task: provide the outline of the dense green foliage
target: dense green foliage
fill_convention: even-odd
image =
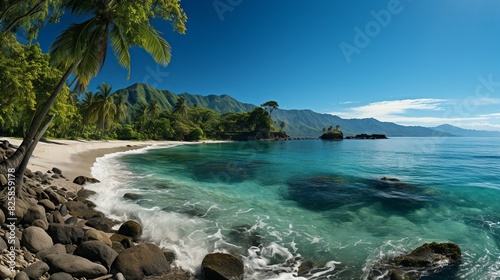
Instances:
[[[0,90],[1,94],[0,105],[0,133],[3,135],[13,135],[22,136],[30,122],[33,115],[41,103],[45,101],[56,86],[63,73],[49,64],[49,55],[43,54],[38,44],[29,45],[25,45],[18,43],[13,34],[0,34]],[[49,114],[56,114],[53,124],[52,136],[63,137],[67,136],[70,130],[71,125],[77,116],[77,108],[76,103],[70,94],[66,86],[59,95]]]

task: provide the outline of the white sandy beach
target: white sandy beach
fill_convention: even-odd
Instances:
[[[47,142],[39,142],[28,164],[28,168],[34,172],[37,171],[46,172],[54,167],[60,168],[67,179],[57,180],[54,184],[59,187],[63,187],[69,190],[78,190],[82,187],[72,183],[74,178],[81,175],[91,177],[91,169],[96,159],[110,153],[114,153],[143,148],[149,146],[169,146],[187,144],[195,144],[203,142],[158,141],[124,141],[120,140],[104,141],[64,140],[51,140]],[[21,139],[7,138],[1,138],[9,141],[12,145],[19,146],[22,141]]]

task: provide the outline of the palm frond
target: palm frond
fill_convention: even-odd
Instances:
[[[111,45],[115,54],[117,60],[120,65],[128,69],[128,79],[130,76],[130,67],[131,61],[129,49],[130,45],[125,38],[118,27],[115,25],[111,28],[110,37]]]
[[[138,31],[137,35],[140,39],[140,46],[144,48],[153,58],[156,62],[164,66],[165,66],[170,62],[171,56],[171,48],[167,41],[160,36],[157,30],[150,26],[137,25]]]

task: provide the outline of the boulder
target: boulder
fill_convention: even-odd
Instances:
[[[19,272],[15,277],[14,280],[30,280],[29,276],[23,271]]]
[[[48,222],[45,221],[41,219],[36,219],[38,220],[33,221],[32,226],[36,226],[42,228],[43,230],[47,230],[48,228]]]
[[[67,209],[70,213],[73,212],[83,212],[89,210],[89,208],[85,203],[78,201],[69,201],[65,203],[65,205]]]
[[[36,254],[37,258],[43,260],[44,262],[45,257],[51,254],[66,254],[66,249],[64,245],[58,243],[48,248],[41,250],[37,253]]]
[[[87,199],[91,196],[97,194],[96,192],[91,190],[86,189],[82,188],[84,189],[79,190],[76,195],[78,195],[76,196],[83,199]]]
[[[104,243],[110,247],[112,247],[112,242],[110,238],[105,232],[92,228],[90,229],[89,229],[85,232],[84,241],[87,241],[98,240]]]
[[[0,186],[6,186],[8,183],[7,177],[4,174],[0,174]]]
[[[85,225],[96,229],[102,231],[110,233],[113,232],[112,227],[116,224],[111,219],[107,218],[90,218],[85,224]]]
[[[43,206],[39,205],[34,205],[29,208],[27,212],[24,216],[22,220],[23,223],[31,225],[35,220],[40,219],[44,221],[44,222],[48,224],[48,222],[46,216],[45,208]]]
[[[50,276],[50,280],[71,280],[75,279],[70,274],[63,272],[57,272],[59,273],[55,273]]]
[[[221,253],[211,253],[206,256],[203,260],[202,265],[202,270],[205,280],[234,280],[243,279],[244,271],[244,266],[242,261],[235,257],[229,254]]]
[[[118,231],[118,235],[119,234],[127,236],[132,237],[134,241],[137,241],[138,239],[142,234],[142,225],[135,221],[130,220],[128,221],[127,221],[121,225]]]
[[[174,268],[169,272],[160,276],[153,276],[145,277],[144,280],[173,280],[171,279],[180,280],[194,280],[195,278],[187,272],[181,270],[177,268]]]
[[[52,168],[52,172],[58,175],[62,175],[62,171],[58,168],[54,167]]]
[[[60,243],[65,245],[68,244],[73,244],[77,245],[81,243],[84,237],[84,233],[83,229],[73,225],[54,223],[49,225],[47,232],[55,243]]]
[[[24,172],[24,175],[29,178],[33,178],[34,174],[29,168],[26,168]]]
[[[82,257],[68,254],[52,254],[45,257],[45,261],[46,261],[50,268],[50,273],[65,272],[75,277],[79,278],[83,277],[88,278],[96,278],[107,274],[107,269],[103,266],[99,264],[94,263]]]
[[[458,266],[461,262],[461,250],[459,246],[453,243],[426,243],[407,254],[390,259],[376,264],[372,269],[370,273],[370,279],[384,279],[393,280],[391,279],[414,280],[420,279],[423,277],[432,277],[432,279],[453,279],[458,270]]]
[[[42,250],[49,248],[53,246],[53,241],[51,238],[42,228],[34,226],[30,226],[23,231],[22,238],[22,246],[24,246],[31,252],[36,253]]]
[[[76,225],[78,222],[78,218],[74,217],[75,216],[71,216],[63,222],[65,223],[63,224]]]
[[[4,250],[4,249],[8,249],[8,245],[7,244],[4,240],[5,239],[0,238],[0,252]]]
[[[113,263],[112,268],[113,275],[114,274],[121,272],[127,280],[141,280],[148,276],[159,276],[170,271],[170,265],[158,246],[154,244],[139,244],[139,245],[129,248],[121,252]]]
[[[100,181],[94,178],[83,176],[77,176],[73,181],[73,183],[80,185],[83,185],[87,183],[99,183]]]
[[[123,198],[131,200],[136,200],[140,199],[140,195],[139,194],[131,193],[125,193],[123,196]]]
[[[67,208],[66,204],[65,204],[61,205],[61,206],[59,210],[61,214],[63,217],[69,214],[69,212]]]
[[[55,223],[64,223],[65,221],[62,214],[60,213],[61,212],[56,210],[52,212],[52,222]]]
[[[96,240],[92,241],[88,241],[84,242],[78,246],[74,252],[74,255],[83,257],[91,261],[99,263],[106,267],[109,271],[113,262],[119,254],[103,242]]]
[[[49,271],[49,267],[45,262],[39,261],[30,265],[24,269],[24,271],[30,279],[38,279],[44,274]]]
[[[93,210],[91,209],[87,209],[89,210],[81,211],[70,211],[70,214],[76,217],[83,219],[100,218],[104,218],[105,216],[102,212]]]
[[[52,211],[56,209],[56,207],[54,203],[48,199],[43,199],[38,201],[38,204],[44,207],[46,211]]]
[[[55,204],[56,205],[58,205],[66,203],[67,200],[62,196],[52,189],[50,188],[46,188],[44,191],[44,193],[48,196],[49,200]]]
[[[0,279],[12,279],[14,276],[13,272],[7,267],[3,265],[0,265]]]
[[[5,214],[1,208],[0,211],[0,224],[1,224],[5,223],[6,219]]]

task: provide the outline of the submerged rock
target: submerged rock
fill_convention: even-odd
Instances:
[[[385,177],[381,180],[368,179],[351,176],[325,175],[318,175],[316,176],[296,179],[288,181],[288,187],[286,195],[288,199],[296,201],[299,205],[310,210],[321,211],[347,206],[362,207],[368,204],[378,203],[392,212],[397,211],[405,212],[418,209],[424,206],[429,201],[431,196],[426,189],[410,184],[398,181],[398,179]]]
[[[413,280],[421,279],[424,277],[432,277],[432,279],[453,279],[458,270],[458,267],[461,262],[461,250],[459,246],[453,243],[426,243],[407,254],[383,261],[375,265],[372,269],[370,273],[369,279],[381,279],[394,280],[392,279]]]

